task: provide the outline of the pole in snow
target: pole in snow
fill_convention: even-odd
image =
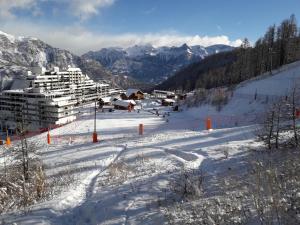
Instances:
[[[139,124],[139,135],[143,135],[144,131],[144,125],[143,124]]]
[[[94,116],[94,126],[93,139],[93,143],[97,143],[98,141],[96,129],[96,113],[97,109],[96,106],[96,102],[97,102],[95,98],[95,107],[94,111],[95,109]]]
[[[206,128],[207,130],[211,130],[212,128],[212,122],[210,118],[208,117],[206,120]]]
[[[48,128],[47,139],[47,143],[50,144],[51,144],[51,139],[50,132],[50,128]]]
[[[6,129],[6,145],[9,146],[11,145],[11,141],[9,136],[8,133],[8,129]]]

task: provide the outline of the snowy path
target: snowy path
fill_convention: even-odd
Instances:
[[[220,145],[226,145],[233,141],[241,142],[252,138],[252,132],[255,127],[241,127],[216,130],[210,132],[195,129],[195,125],[200,128],[202,124],[195,124],[195,118],[191,117],[184,119],[185,115],[182,113],[172,114],[167,124],[164,118],[145,112],[138,113],[116,112],[114,113],[98,113],[97,125],[101,142],[95,144],[91,143],[91,128],[93,124],[92,115],[86,115],[76,122],[52,131],[51,134],[64,137],[60,143],[55,143],[49,147],[44,143],[45,134],[33,138],[42,148],[41,152],[44,162],[48,165],[46,173],[50,176],[56,176],[66,169],[77,174],[79,181],[77,185],[64,192],[53,200],[35,205],[29,215],[7,215],[2,217],[7,221],[19,224],[61,224],[65,225],[78,224],[85,224],[89,225],[100,224],[162,224],[165,220],[159,209],[160,202],[165,197],[172,174],[182,168],[195,169],[205,167],[208,173],[213,175],[217,161],[223,157],[223,153],[219,151]],[[138,123],[143,123],[145,127],[145,133],[142,137],[138,135]],[[75,137],[72,144],[68,144],[69,136]],[[225,165],[217,165],[221,168],[228,167],[229,160]]]

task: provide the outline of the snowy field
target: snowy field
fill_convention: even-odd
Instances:
[[[33,137],[29,140],[38,144],[41,157],[46,165],[46,172],[48,176],[57,176],[66,169],[76,175],[77,181],[52,200],[41,202],[31,207],[29,212],[25,214],[18,212],[2,215],[0,219],[5,224],[88,224],[162,224],[166,222],[163,214],[160,209],[160,201],[168,192],[172,174],[184,168],[203,170],[211,181],[223,176],[229,169],[245,170],[244,163],[247,159],[250,148],[256,145],[254,132],[257,128],[256,119],[266,108],[265,95],[284,96],[300,75],[299,62],[287,66],[273,76],[265,76],[261,79],[245,82],[236,88],[228,104],[219,113],[213,106],[205,106],[190,109],[179,112],[171,112],[169,116],[163,116],[164,112],[171,111],[166,107],[159,107],[151,102],[144,103],[144,110],[137,112],[115,111],[111,113],[97,112],[97,131],[100,139],[100,143],[92,143],[93,122],[93,114],[88,112],[84,114],[75,122],[51,131],[52,144],[46,145],[46,133]],[[212,118],[214,130],[205,131],[204,120],[208,116]],[[138,127],[140,123],[144,124],[144,135],[138,135]],[[154,107],[159,108],[160,115],[149,112]],[[252,97],[255,92],[261,97],[254,101]],[[224,159],[224,149],[228,150],[229,157]]]

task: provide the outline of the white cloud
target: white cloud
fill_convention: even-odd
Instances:
[[[116,1],[114,0],[70,0],[72,1],[67,1],[70,5],[71,12],[76,16],[83,20],[87,19],[92,16],[98,14],[100,9],[106,7],[110,6]]]
[[[0,0],[0,18],[14,18],[13,9],[31,9],[33,15],[38,15],[42,14],[38,7],[40,2],[52,1],[59,5],[60,4],[65,3],[69,6],[66,10],[72,15],[83,20],[87,19],[99,13],[102,8],[110,6],[116,1],[114,0]]]
[[[82,54],[90,50],[98,50],[104,47],[127,47],[135,45],[150,44],[157,47],[160,46],[178,46],[183,44],[208,46],[216,44],[224,44],[234,46],[239,46],[243,42],[239,39],[235,40],[230,40],[226,35],[216,36],[184,35],[173,31],[158,33],[136,34],[137,33],[113,34],[96,34],[89,31],[80,26],[64,27],[65,28],[53,27],[45,27],[18,21],[10,21],[0,26],[3,31],[9,33],[16,35],[31,36],[36,37],[55,47],[69,50],[77,54]]]
[[[36,6],[35,5],[37,0],[0,0],[0,18],[10,18],[14,17],[12,10],[17,9],[29,9]]]

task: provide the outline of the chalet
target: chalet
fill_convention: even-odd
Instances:
[[[125,92],[127,93],[123,93],[119,96],[124,100],[140,100],[144,99],[144,93],[141,91],[137,89],[129,89]]]
[[[107,97],[101,97],[99,100],[99,108],[102,108],[104,106],[112,106],[114,101],[119,100],[120,100],[120,97],[109,96]]]
[[[168,99],[162,99],[161,103],[162,101],[162,106],[173,106],[174,105],[176,101],[174,99],[170,99],[166,98]]]
[[[113,102],[114,107],[115,109],[124,110],[130,110],[128,111],[134,110],[135,105],[136,107],[136,102],[133,100],[117,100]]]
[[[176,94],[174,92],[168,91],[158,90],[154,90],[153,92],[153,96],[158,99],[166,99],[166,98],[170,99],[174,99],[176,98]]]
[[[187,98],[187,94],[177,94],[177,99],[180,100],[185,100]]]

